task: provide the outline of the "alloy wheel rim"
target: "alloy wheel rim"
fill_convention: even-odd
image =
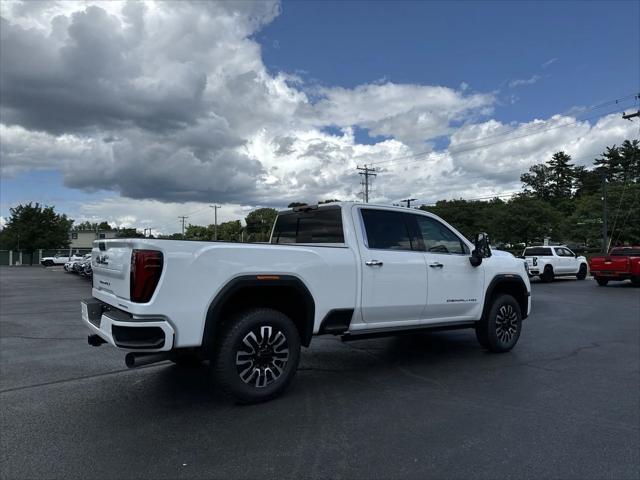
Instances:
[[[504,305],[499,308],[496,318],[496,335],[499,340],[504,343],[509,343],[514,339],[517,332],[517,324],[518,318],[515,309],[510,305]]]
[[[289,350],[286,335],[280,330],[268,325],[262,325],[251,330],[244,337],[236,353],[236,367],[238,375],[243,382],[257,388],[263,388],[275,382],[283,373],[289,359]]]

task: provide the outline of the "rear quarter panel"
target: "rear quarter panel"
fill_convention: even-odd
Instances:
[[[335,308],[354,308],[356,304],[356,266],[354,251],[347,247],[327,247],[292,245],[248,244],[171,241],[150,240],[138,248],[156,248],[164,253],[164,265],[162,275],[152,299],[147,304],[135,304],[119,298],[109,298],[94,289],[94,296],[115,305],[114,300],[122,308],[138,316],[163,317],[171,323],[176,331],[175,347],[189,347],[201,345],[208,307],[227,283],[237,277],[259,275],[290,275],[299,278],[307,287],[315,301],[314,332],[318,331],[320,323],[328,311]]]

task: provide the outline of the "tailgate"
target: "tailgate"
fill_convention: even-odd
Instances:
[[[100,241],[101,249],[94,248],[92,252],[93,286],[94,288],[127,300],[130,298],[130,268],[132,247],[130,243],[119,240]]]
[[[592,271],[603,272],[611,272],[624,273],[629,271],[629,259],[624,257],[617,257],[614,256],[610,257],[592,257],[590,264],[590,268]]]
[[[537,257],[525,257],[525,260],[529,268],[533,268],[537,267],[539,262],[538,261]]]

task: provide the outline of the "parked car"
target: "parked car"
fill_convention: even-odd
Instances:
[[[83,276],[88,278],[92,278],[93,274],[92,266],[91,263],[91,259],[88,259],[81,263],[81,271],[78,273]]]
[[[578,255],[564,245],[558,246],[533,246],[525,248],[523,255],[527,264],[530,277],[538,276],[544,282],[549,282],[553,281],[555,277],[570,276],[575,276],[579,280],[584,280],[588,273],[588,266],[587,259],[583,256]]]
[[[615,247],[610,250],[608,255],[604,256],[595,256],[590,259],[590,267],[592,275],[600,286],[606,286],[609,281],[619,281],[630,280],[636,286],[640,286],[640,246],[633,246],[631,247]]]
[[[110,344],[127,352],[126,363],[131,367],[168,359],[182,364],[210,358],[214,374],[222,389],[239,401],[249,403],[267,400],[281,393],[292,380],[300,358],[300,347],[309,345],[314,335],[334,334],[346,341],[415,331],[472,328],[481,346],[493,352],[508,352],[519,340],[522,322],[530,313],[530,285],[523,261],[508,255],[492,255],[487,235],[478,233],[473,244],[438,216],[419,210],[357,203],[338,203],[281,211],[275,221],[270,244],[252,244],[141,239],[114,239],[97,241],[93,250],[93,298],[82,302],[82,320],[90,331],[90,345]]]
[[[43,257],[40,262],[45,267],[57,265],[63,265],[69,262],[77,261],[82,259],[82,256],[74,255],[70,256],[66,255],[57,254],[49,257]]]
[[[81,257],[73,257],[73,259],[69,261],[64,264],[64,270],[70,273],[80,273],[80,265],[85,262],[91,260],[91,254],[86,254]]]

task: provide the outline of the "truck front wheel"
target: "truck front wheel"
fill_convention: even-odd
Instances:
[[[577,274],[577,280],[583,280],[586,278],[588,270],[587,265],[583,263],[583,264],[580,265],[579,270]]]
[[[276,310],[265,308],[256,308],[242,312],[228,322],[217,345],[213,368],[214,377],[225,393],[241,403],[255,403],[267,401],[281,394],[287,387],[294,377],[300,359],[300,340],[297,328],[287,316]]]
[[[476,328],[476,335],[479,342],[483,347],[493,352],[500,353],[510,351],[517,343],[521,332],[522,324],[522,319],[520,307],[517,301],[511,295],[501,294],[495,298],[491,307],[484,317],[478,324]]]

